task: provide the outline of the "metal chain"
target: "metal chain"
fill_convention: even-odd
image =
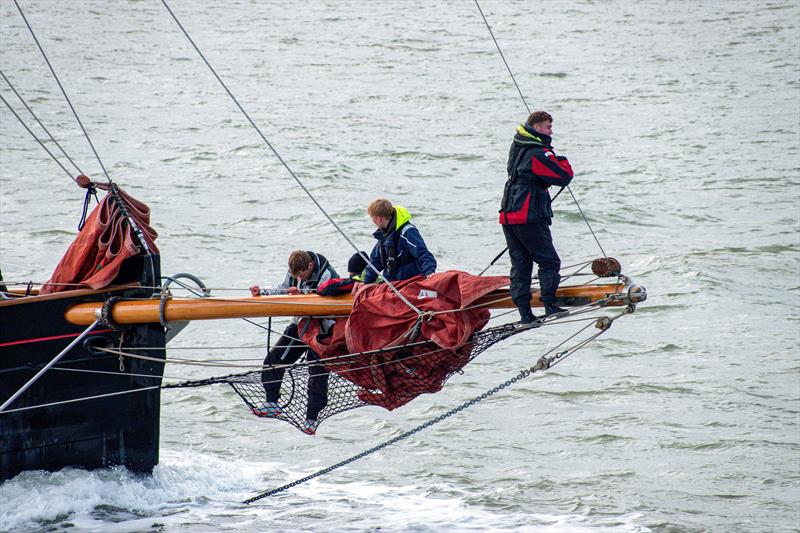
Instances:
[[[556,353],[550,357],[546,356],[567,341],[565,341],[548,351],[539,358],[534,366],[521,370],[517,375],[456,407],[412,429],[356,455],[297,480],[262,493],[243,501],[245,505],[284,491],[318,477],[370,455],[392,445],[459,413],[464,410],[488,398],[519,381],[526,378],[536,372],[550,368],[604,333],[609,327],[605,327],[595,334],[576,345]],[[571,337],[572,338],[592,325],[588,324]]]
[[[440,415],[402,434],[340,462],[305,477],[271,490],[265,492],[244,501],[243,504],[249,504],[269,496],[282,492],[358,460],[381,450],[399,441],[407,438],[454,415],[467,408],[491,396],[522,379],[526,378],[532,373],[534,369],[525,369],[516,376],[447,412]]]

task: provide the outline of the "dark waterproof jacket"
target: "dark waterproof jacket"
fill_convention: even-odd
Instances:
[[[405,208],[395,205],[395,213],[388,226],[387,231],[379,230],[372,234],[378,240],[370,255],[370,261],[377,269],[381,270],[385,279],[391,281],[408,279],[421,274],[429,275],[435,272],[437,264],[435,258],[427,248],[423,239],[417,228],[410,223],[411,215]],[[364,276],[364,283],[372,283],[377,279],[377,275],[372,269],[368,267]]]
[[[543,221],[549,224],[553,216],[548,188],[552,185],[563,187],[569,184],[573,177],[573,171],[566,157],[556,155],[551,145],[551,137],[537,132],[526,123],[518,127],[511,146],[507,166],[508,176],[500,209],[499,222],[503,224],[520,224]]]
[[[314,269],[309,279],[304,281],[293,277],[289,271],[287,271],[283,280],[281,283],[269,289],[261,289],[259,294],[266,295],[285,294],[287,289],[291,287],[296,287],[302,290],[313,290],[317,289],[318,285],[325,282],[330,279],[338,277],[337,273],[324,256],[311,251],[306,251],[314,261]]]

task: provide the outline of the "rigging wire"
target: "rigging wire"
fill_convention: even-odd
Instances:
[[[40,145],[53,160],[61,167],[71,180],[78,182],[72,174],[55,155],[47,147],[28,126],[12,107],[8,101],[0,93],[0,99],[8,108],[21,124]],[[17,283],[11,282],[4,282],[9,285],[20,284],[27,284],[28,282]],[[71,285],[80,285],[78,284],[68,284]]]
[[[19,0],[13,0],[20,14],[50,70],[60,90],[71,110],[89,145],[109,183],[113,183],[109,175],[86,130],[64,88],[59,79],[53,67],[41,45],[33,29],[29,23],[18,1]]]
[[[475,0],[475,3],[497,49],[515,86],[529,114],[532,113],[510,67],[499,45],[478,1],[479,0]]]
[[[107,171],[89,135],[80,118],[48,57],[40,43],[34,31],[17,0],[13,0],[22,18],[51,72],[64,98],[72,112],[91,149],[97,160],[108,182],[112,187],[112,193],[116,197],[115,185]],[[148,245],[133,217],[128,214],[123,201],[118,199],[117,202],[125,217],[135,232],[140,243],[144,249],[148,258],[151,272],[151,276],[155,283],[155,271],[153,257]],[[88,192],[85,202],[88,202]]]
[[[25,101],[5,74],[0,69],[0,74],[19,100],[39,125],[45,132],[53,143],[58,147],[61,152],[73,166],[77,170],[78,174],[84,174],[84,173],[71,157],[67,153],[65,150],[41,121]]]
[[[530,109],[510,68],[501,49],[481,8],[478,0],[474,0],[476,5],[491,36],[517,90],[529,114],[531,113]],[[577,199],[568,184],[566,187],[573,199],[584,221],[589,229],[603,256],[607,258],[606,254],[590,224]],[[561,191],[556,194],[556,198],[560,195]]]
[[[360,249],[332,218],[291,168],[253,120],[215,70],[171,9],[165,0],[160,0],[189,42],[226,92],[254,129],[291,176],[326,218],[352,247],[357,252],[365,259],[368,265],[377,275],[379,280],[383,280],[398,297],[420,317],[424,314],[398,291],[395,286],[379,272],[366,255],[360,253]]]
[[[14,412],[27,411],[52,406],[72,403],[151,390],[159,388],[166,389],[192,387],[222,383],[234,383],[230,379],[243,377],[254,373],[250,371],[240,374],[232,374],[197,380],[181,381],[177,383],[166,384],[130,389],[103,394],[77,398],[21,407],[13,409],[7,409],[0,411],[0,415]],[[546,352],[542,357],[548,355],[585,330],[599,319],[605,318],[610,323],[630,311],[624,310],[614,317],[592,317],[577,321],[583,321],[590,320],[588,324],[566,339]],[[58,370],[78,372],[85,372],[105,374],[111,374],[128,377],[133,376],[152,378],[160,378],[163,376],[159,376],[144,374],[135,374],[100,371],[84,369],[72,369],[61,367],[52,367],[51,370]],[[151,358],[144,356],[122,352],[106,348],[97,348],[103,351],[116,355],[124,356],[144,360],[152,360],[156,362],[163,363],[169,361],[175,363],[179,362],[165,359]],[[383,366],[396,363],[396,361],[385,361],[383,362],[335,372],[341,374],[353,371]],[[563,354],[571,350],[572,352],[576,351],[589,343],[606,330],[604,329],[561,353]],[[303,366],[308,366],[315,363],[311,363],[307,362],[296,362],[289,365],[277,365],[267,366],[270,368],[289,368]],[[405,358],[404,360],[410,360],[424,356],[429,354],[449,350],[444,348],[438,348],[440,349],[422,354],[416,354]],[[531,327],[526,327],[522,329],[534,329],[549,324],[544,323]],[[412,346],[418,344],[423,344],[431,341],[424,341],[422,342],[411,343],[407,346]],[[433,424],[431,423],[427,423],[416,430],[418,431]],[[340,356],[329,359],[331,360],[344,358],[348,356]],[[386,350],[375,350],[368,352],[360,352],[364,354]],[[276,383],[280,381],[276,380],[274,381],[268,381],[263,383]],[[182,379],[180,378],[168,377],[164,379]],[[392,443],[396,442],[402,439],[393,439]],[[52,365],[56,361],[54,360],[48,366]],[[465,406],[456,410],[462,410]],[[554,356],[553,361],[558,359]],[[488,395],[493,394],[490,390]],[[184,362],[181,364],[192,364]],[[564,321],[567,322],[576,322],[574,321]],[[444,415],[445,418],[450,415]],[[543,359],[540,357],[539,362]],[[485,392],[482,396],[487,395]]]

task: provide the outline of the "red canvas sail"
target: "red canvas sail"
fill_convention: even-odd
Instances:
[[[41,294],[52,293],[87,286],[96,290],[107,286],[115,280],[125,259],[143,253],[139,241],[129,220],[123,215],[121,207],[113,194],[109,192],[87,218],[84,226],[60,261],[50,279],[40,289]],[[117,197],[140,231],[152,254],[159,253],[154,242],[158,234],[149,226],[150,210],[148,206],[132,197],[117,187]]]
[[[402,295],[423,313],[428,313],[418,325],[418,315],[385,284],[360,284],[355,287],[353,309],[349,317],[337,319],[328,337],[319,336],[321,323],[318,318],[311,320],[303,339],[325,363],[326,368],[362,387],[358,394],[360,400],[391,410],[403,405],[420,394],[439,391],[447,377],[464,366],[469,361],[469,350],[462,349],[472,333],[483,328],[491,317],[487,308],[469,308],[477,299],[509,283],[508,277],[494,276],[481,277],[458,271],[447,271],[425,278],[420,276],[394,284]],[[397,351],[368,353],[350,357],[340,357],[348,354],[372,351],[413,342],[418,343],[426,340],[433,342],[408,348],[399,358]]]

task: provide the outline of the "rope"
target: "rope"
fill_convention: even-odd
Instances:
[[[34,139],[46,152],[64,171],[71,180],[78,182],[72,174],[63,164],[45,145],[27,125],[11,106],[7,100],[0,93],[0,99]],[[11,285],[19,284],[23,285],[29,282],[14,283],[16,282],[5,282],[6,284]],[[69,285],[82,285],[80,284],[66,284]]]
[[[521,371],[515,376],[485,392],[440,415],[401,434],[356,455],[297,480],[270,490],[261,493],[244,501],[245,505],[284,491],[313,479],[329,473],[343,466],[347,465],[381,450],[445,420],[474,405],[492,396],[519,381],[528,377],[536,372],[550,368],[570,355],[594,340],[606,330],[602,330],[574,346],[556,354],[548,359],[547,355],[592,325],[588,324],[568,339],[544,353],[537,361],[535,365]]]
[[[23,411],[40,408],[77,402],[108,397],[146,391],[159,388],[162,386],[158,385],[154,386],[132,389],[97,395],[87,397],[83,397],[69,400],[65,400],[43,404],[0,411],[0,415],[15,412]]]
[[[109,184],[113,183],[90,137],[69,97],[38,39],[34,31],[17,0],[13,0],[24,22],[43,57],[55,80],[62,94],[74,116],[100,166]],[[153,281],[155,281],[155,270],[151,252],[138,226],[133,218],[128,214],[124,203],[119,198],[116,193],[116,189],[112,187],[112,192],[117,200],[118,205],[121,210],[136,234],[138,239],[146,252],[149,260]]]
[[[26,17],[19,4],[18,0],[13,0],[20,14],[50,70],[60,90],[71,110],[87,141],[109,183],[113,183],[88,134],[68,96],[47,56]]]
[[[53,143],[58,147],[61,152],[73,166],[77,170],[78,174],[84,174],[84,173],[67,153],[28,105],[4,73],[0,69],[0,75],[5,81],[23,105],[39,125],[45,132]]]
[[[8,412],[4,410],[26,390],[54,365],[66,354],[85,337],[98,325],[98,321],[94,321],[91,325],[86,328],[83,332],[72,341],[52,359],[27,382],[21,387],[10,397],[0,405],[0,413]]]
[[[474,1],[491,36],[517,90],[529,114],[532,113],[522,93],[498,43],[484,14],[477,0]],[[580,206],[576,197],[572,192],[570,187],[567,185],[566,187],[573,199],[579,211],[604,257],[607,257],[586,216]],[[563,187],[556,195],[556,199],[563,190]]]
[[[165,0],[160,0],[194,49],[235,104],[268,147],[296,182],[321,212],[357,253],[361,251],[327,212],[303,183],[245,110],[195,43],[169,6]],[[421,316],[423,313],[399,292],[390,281],[383,276],[370,261],[368,257],[365,257],[367,264],[377,275],[379,279],[383,280],[400,299],[411,309]]]
[[[515,78],[495,37],[478,1],[479,0],[475,0],[475,3],[492,38],[512,80],[529,114],[532,113]]]
[[[604,257],[607,258],[607,256],[592,228],[577,199],[568,185],[567,189],[574,201],[576,206],[578,209],[599,248]]]

